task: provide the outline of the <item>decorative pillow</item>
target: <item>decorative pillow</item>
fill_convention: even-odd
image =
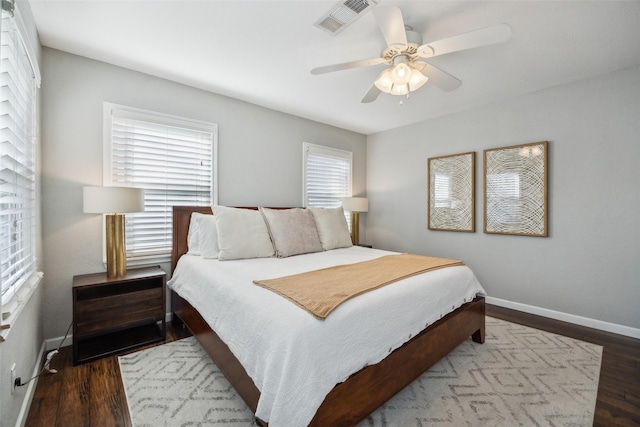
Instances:
[[[200,253],[203,258],[212,259],[218,258],[219,254],[217,223],[215,215],[200,214],[199,223],[199,232],[200,238],[199,242],[200,248]]]
[[[199,228],[200,217],[204,215],[199,213],[195,212],[191,216],[188,233],[187,239],[188,249],[187,253],[191,255],[195,255],[199,256],[201,254],[200,243],[200,226]]]
[[[308,208],[312,213],[315,220],[316,226],[321,243],[324,250],[329,250],[339,248],[353,246],[342,206],[337,208]]]
[[[274,255],[274,251],[265,222],[260,212],[256,210],[244,209],[219,206],[213,206],[212,208],[216,221],[218,237],[219,253],[218,260],[225,260],[270,257]]]
[[[301,254],[315,252],[319,252],[323,250],[318,234],[313,215],[309,210],[300,208],[284,209],[270,209],[261,207],[260,210],[263,216],[273,243],[275,250],[276,256],[281,258]]]

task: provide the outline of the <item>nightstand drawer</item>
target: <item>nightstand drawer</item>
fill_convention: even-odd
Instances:
[[[149,307],[159,308],[163,299],[163,289],[157,288],[147,290],[103,297],[98,299],[78,300],[76,310],[76,320],[78,324],[95,320],[105,321],[117,316],[135,316],[136,311],[145,309]]]
[[[108,297],[105,305],[101,304],[102,300],[88,301],[78,305],[76,313],[76,330],[80,337],[92,335],[97,332],[117,329],[164,318],[164,303],[162,290],[158,289],[136,293],[136,299],[131,299],[131,296]]]

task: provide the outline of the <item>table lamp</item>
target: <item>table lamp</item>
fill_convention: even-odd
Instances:
[[[107,214],[105,223],[106,241],[107,277],[112,278],[123,277],[126,273],[125,221],[123,213],[137,212],[144,211],[144,189],[121,187],[103,187],[91,186],[83,188],[83,209],[85,213]]]
[[[346,211],[351,211],[352,229],[351,236],[353,245],[359,245],[359,212],[368,212],[368,199],[361,197],[347,197],[341,199],[343,208]]]

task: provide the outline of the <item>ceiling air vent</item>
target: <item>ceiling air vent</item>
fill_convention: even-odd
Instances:
[[[329,13],[319,19],[314,25],[334,35],[337,34],[345,28],[350,25],[363,15],[377,3],[372,0],[347,0],[345,1],[341,1],[331,8]]]

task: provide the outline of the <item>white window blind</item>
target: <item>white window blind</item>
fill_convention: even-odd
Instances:
[[[308,143],[303,143],[303,202],[305,207],[320,207],[333,208],[341,206],[341,197],[350,197],[352,193],[352,152],[336,149]],[[350,225],[349,214],[345,212],[349,226]]]
[[[2,15],[0,42],[0,218],[0,275],[2,295],[1,303],[6,306],[22,285],[26,283],[36,267],[35,247],[35,195],[36,83],[34,72],[21,37],[10,14],[3,10]]]
[[[171,250],[172,236],[172,209],[173,205],[201,206],[215,203],[215,177],[217,158],[217,125],[105,103],[105,127],[109,132],[105,145],[109,176],[105,176],[105,185],[141,188],[145,189],[145,212],[126,214],[126,243],[127,259],[129,263],[156,261],[165,261]]]

